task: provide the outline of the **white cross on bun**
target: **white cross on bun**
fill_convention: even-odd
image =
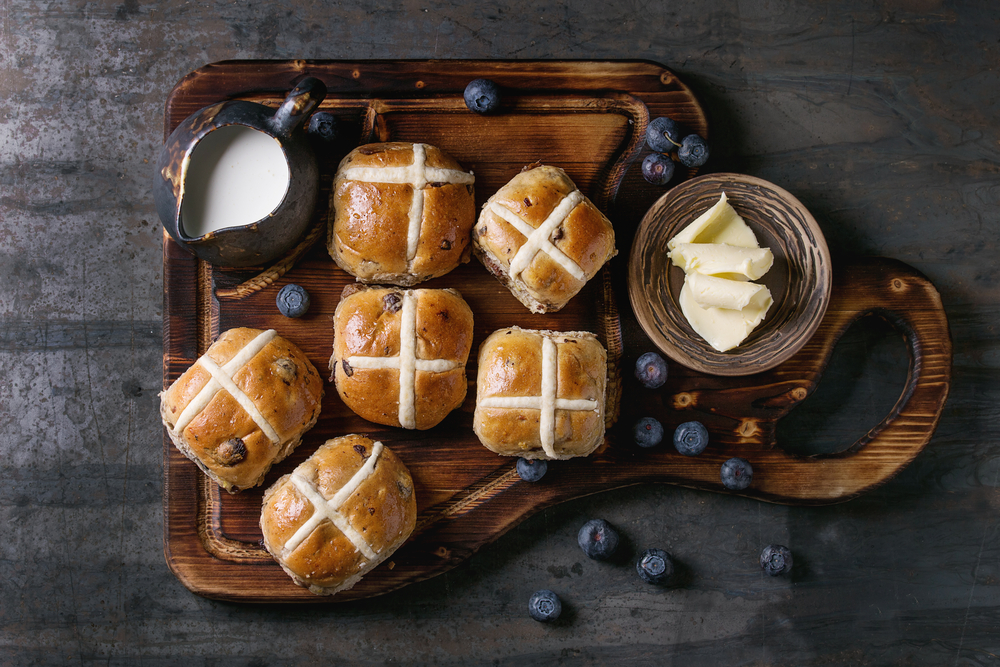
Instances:
[[[483,445],[498,454],[533,459],[559,460],[588,455],[604,442],[607,375],[607,352],[595,336],[588,332],[565,332],[530,330],[513,327],[493,332],[481,345],[478,358],[477,397],[473,427]]]
[[[315,424],[321,409],[323,382],[317,370],[298,347],[270,330],[235,328],[224,332],[195,363],[160,395],[162,421],[174,445],[223,488],[232,493],[259,485],[272,465],[284,459],[301,441],[302,435]]]
[[[533,313],[556,312],[566,305],[617,251],[612,224],[596,206],[580,192],[562,168],[533,164],[527,167],[491,197],[483,207],[473,233],[473,251],[486,267]]]
[[[474,177],[454,159],[436,147],[421,143],[391,142],[362,145],[350,152],[340,163],[332,187],[327,246],[331,256],[340,267],[363,282],[409,286],[445,274],[470,259],[470,232],[475,220]]]
[[[338,392],[346,405],[364,419],[381,424],[423,430],[435,426],[463,403],[467,390],[465,367],[471,349],[473,334],[473,314],[460,293],[451,289],[403,289],[377,286],[369,287],[352,284],[345,288],[334,316],[334,349],[329,363]]]
[[[265,491],[260,521],[265,547],[295,583],[318,595],[330,595],[350,588],[403,544],[414,530],[416,516],[416,503],[413,481],[407,468],[389,448],[362,435],[353,434],[329,440],[290,474],[282,477]]]

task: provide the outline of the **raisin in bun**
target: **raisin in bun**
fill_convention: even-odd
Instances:
[[[412,478],[406,466],[383,444],[355,434],[329,440],[290,474],[282,477],[265,492],[260,522],[265,547],[295,583],[319,595],[330,595],[350,588],[403,544],[413,531],[416,517],[416,503]]]
[[[346,405],[364,419],[381,424],[421,430],[433,427],[464,402],[467,390],[465,367],[471,349],[473,334],[473,314],[457,290],[389,288],[347,285],[334,315],[334,347],[330,365],[338,392]]]
[[[473,251],[486,267],[533,313],[557,312],[581,289],[616,252],[614,231],[610,222],[592,202],[581,193],[563,170],[557,167],[539,165],[527,168],[517,175],[486,202],[473,232]]]
[[[270,467],[287,456],[300,442],[303,434],[315,424],[320,411],[323,392],[322,377],[300,349],[271,330],[236,328],[224,332],[194,364],[161,394],[161,416],[170,438],[177,448],[223,488],[232,493],[260,484]]]
[[[352,151],[341,162],[333,182],[328,233],[328,251],[339,266],[362,282],[409,286],[444,274],[470,259],[470,232],[475,221],[474,176],[451,157],[436,147],[420,143],[392,142],[363,145]]]
[[[481,345],[478,360],[477,396],[473,427],[482,444],[498,454],[533,459],[557,460],[589,455],[604,441],[606,400],[607,356],[605,349],[592,333],[584,332],[564,332],[529,330],[514,327],[493,332]]]

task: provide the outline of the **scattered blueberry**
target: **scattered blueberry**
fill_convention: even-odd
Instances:
[[[651,121],[647,127],[646,138],[646,143],[651,149],[660,153],[669,153],[677,150],[681,143],[681,131],[679,125],[674,121],[668,117],[659,117]]]
[[[660,549],[652,548],[643,552],[636,563],[636,570],[640,577],[648,583],[657,584],[662,584],[667,582],[673,574],[674,568],[673,562],[670,554]]]
[[[788,572],[791,570],[793,562],[792,554],[788,548],[782,545],[769,545],[760,553],[760,566],[769,576],[777,576]]]
[[[662,441],[663,433],[663,426],[659,421],[651,417],[643,417],[636,422],[633,428],[634,441],[641,447],[647,448],[656,446]]]
[[[695,421],[689,421],[678,426],[673,435],[673,442],[676,449],[679,453],[688,456],[696,456],[704,451],[709,441],[709,435],[707,429],[701,422]]]
[[[753,471],[749,462],[745,459],[734,457],[724,462],[721,468],[721,480],[725,488],[732,490],[742,490],[747,488],[752,481]]]
[[[548,622],[555,621],[560,616],[561,610],[561,601],[557,594],[545,588],[534,593],[529,600],[528,606],[529,614],[534,620],[542,622]]]
[[[641,167],[643,177],[650,183],[657,185],[666,185],[673,177],[675,169],[675,164],[671,159],[659,153],[651,153],[644,158]]]
[[[635,369],[635,375],[643,385],[649,388],[657,388],[661,386],[666,382],[668,370],[666,361],[658,354],[654,352],[646,352],[637,359]]]
[[[705,164],[709,156],[708,142],[698,135],[690,135],[684,138],[678,151],[678,159],[684,166],[691,167],[699,167]]]
[[[594,519],[585,523],[578,533],[578,543],[588,557],[598,560],[605,560],[611,557],[617,549],[619,541],[619,534],[608,522],[602,519]]]
[[[467,85],[464,92],[464,99],[466,104],[469,109],[478,113],[483,114],[489,113],[494,111],[499,107],[500,101],[500,90],[498,85],[494,82],[488,79],[479,78],[474,80]]]
[[[528,482],[535,482],[540,480],[547,472],[547,461],[543,460],[535,460],[519,458],[516,463],[516,470],[521,479]]]
[[[328,112],[317,112],[312,115],[310,119],[307,132],[310,135],[326,142],[332,142],[337,138],[338,130],[338,124],[337,117]]]
[[[310,304],[310,298],[306,290],[297,284],[287,284],[279,291],[276,300],[277,307],[283,316],[291,318],[297,318],[303,316],[309,308]]]

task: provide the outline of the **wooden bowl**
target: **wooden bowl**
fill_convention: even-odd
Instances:
[[[791,357],[809,340],[823,319],[830,297],[832,274],[829,253],[823,234],[809,211],[789,192],[762,179],[740,174],[724,173],[699,176],[673,188],[656,201],[641,221],[632,247],[628,271],[629,298],[640,325],[658,348],[673,360],[695,370],[714,375],[733,376],[748,375],[773,368]],[[679,306],[678,297],[684,278],[683,270],[673,265],[667,256],[667,241],[716,203],[723,192],[757,237],[760,246],[772,249],[774,265],[760,281],[770,289],[774,302],[763,321],[738,348],[719,353],[691,328]]]

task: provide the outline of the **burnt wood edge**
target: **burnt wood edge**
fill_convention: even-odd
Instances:
[[[198,263],[194,256],[185,251],[163,230],[163,319],[162,327],[163,345],[163,391],[183,372],[183,367],[194,363],[198,356],[198,315],[197,311]],[[163,546],[165,561],[172,572],[189,590],[194,590],[191,573],[175,556],[174,547],[184,544],[193,535],[194,521],[186,521],[192,515],[176,511],[180,507],[186,507],[193,514],[197,509],[197,496],[195,490],[178,477],[170,459],[175,449],[164,427],[161,431],[163,452]]]
[[[190,107],[190,101],[210,103],[254,93],[282,96],[303,77],[314,76],[323,80],[331,96],[342,95],[364,97],[389,93],[427,96],[437,93],[460,94],[464,82],[481,77],[493,78],[499,83],[526,93],[537,91],[627,91],[641,98],[645,95],[679,94],[696,103],[690,106],[697,116],[686,123],[708,139],[707,115],[692,90],[662,64],[647,60],[609,60],[599,61],[577,60],[528,61],[520,60],[411,60],[391,61],[365,60],[349,61],[327,60],[228,60],[211,63],[189,72],[173,88],[164,103],[164,138],[190,113],[180,109]],[[517,87],[526,75],[542,83],[536,88]]]
[[[181,91],[186,95],[209,91],[219,96],[247,90],[246,81],[252,79],[260,91],[288,91],[282,81],[324,75],[331,79],[324,82],[330,92],[336,90],[362,92],[373,89],[366,77],[373,77],[381,84],[376,91],[402,86],[419,93],[432,93],[453,89],[455,77],[467,82],[480,77],[491,78],[502,86],[511,81],[521,82],[526,74],[542,84],[528,90],[560,90],[582,86],[589,89],[604,87],[607,79],[628,83],[628,89],[637,92],[656,92],[665,88],[682,91],[694,97],[689,88],[670,70],[660,63],[641,59],[471,60],[462,59],[346,60],[321,59],[293,60],[245,60],[236,59],[212,62],[193,70],[182,78],[170,93],[171,98]]]

